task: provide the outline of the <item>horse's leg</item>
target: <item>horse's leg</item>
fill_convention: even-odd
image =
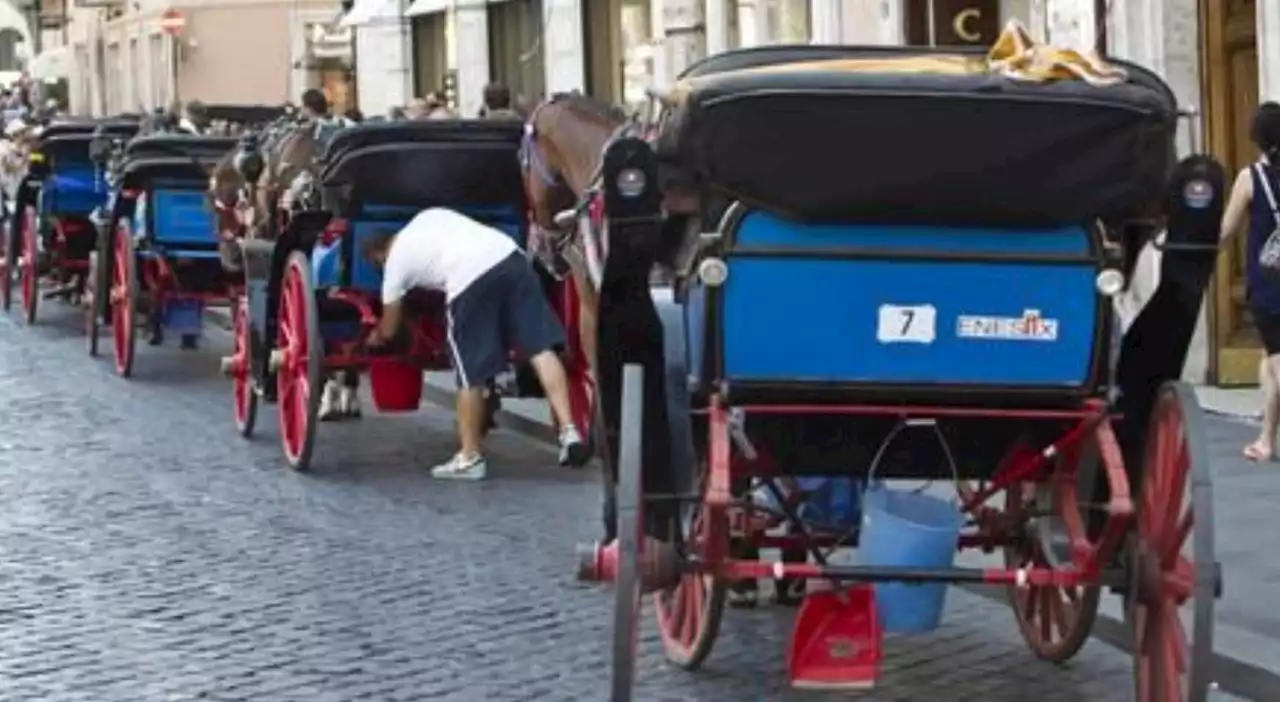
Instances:
[[[339,412],[342,416],[357,418],[361,416],[361,410],[358,392],[360,378],[358,370],[348,369],[341,372],[341,386],[339,390]]]
[[[321,421],[329,421],[339,418],[341,414],[340,387],[336,377],[336,373],[326,373],[318,416]]]

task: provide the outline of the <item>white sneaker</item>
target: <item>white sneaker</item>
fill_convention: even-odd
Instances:
[[[431,476],[440,479],[477,481],[487,478],[487,463],[482,455],[478,454],[470,457],[464,457],[460,451],[448,461],[431,469]]]
[[[328,421],[337,418],[340,412],[340,385],[335,381],[330,379],[325,382],[318,413],[318,418],[322,421]]]
[[[589,446],[585,443],[575,427],[570,425],[562,429],[559,435],[559,465],[564,466],[580,467],[586,464],[591,458]]]

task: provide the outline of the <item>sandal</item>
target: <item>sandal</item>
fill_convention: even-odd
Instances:
[[[1276,455],[1273,449],[1269,449],[1257,441],[1246,446],[1243,450],[1243,455],[1248,459],[1255,462],[1267,462],[1276,460]]]

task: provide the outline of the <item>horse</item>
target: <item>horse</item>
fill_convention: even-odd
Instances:
[[[604,228],[603,211],[592,202],[602,156],[613,139],[623,136],[650,136],[631,126],[621,110],[576,93],[555,95],[535,108],[528,119],[521,157],[526,191],[534,222],[556,240],[578,292],[580,342],[596,378],[603,430],[595,435],[605,443],[602,454],[610,487],[617,482],[617,432],[621,422],[621,377],[623,364],[640,364],[645,368],[642,452],[642,471],[645,494],[687,494],[697,490],[697,474],[683,475],[672,467],[662,326],[649,286],[655,263],[675,261],[704,222],[715,222],[729,203],[723,197],[707,196],[685,177],[677,165],[659,160],[664,220],[658,251],[637,251],[624,241],[611,241]],[[649,505],[645,528],[654,538],[667,539],[680,528],[679,507],[669,500]],[[731,587],[730,604],[739,608],[756,605],[756,582],[746,580]],[[606,490],[604,509],[605,544],[616,538],[616,507],[612,488]],[[778,602],[795,604],[794,591],[802,582],[778,581]],[[732,544],[735,557],[758,558],[748,544]],[[785,548],[782,560],[803,563],[805,552]],[[594,281],[588,261],[593,254],[601,261]]]
[[[248,183],[235,167],[236,149],[228,154],[218,163],[210,180],[209,196],[218,215],[222,263],[230,270],[239,270],[240,264],[236,240],[240,238],[274,240],[284,228],[295,186],[304,174],[314,177],[313,168],[325,144],[324,131],[318,123],[286,122],[266,129],[258,145],[265,163],[262,173],[255,183]],[[327,378],[319,415],[321,420],[360,417],[361,411],[358,397],[359,373],[354,370],[345,370]]]
[[[591,368],[597,389],[595,400],[604,431],[594,432],[609,486],[617,482],[617,431],[621,421],[622,365],[636,362],[645,366],[642,468],[646,494],[676,493],[673,473],[670,469],[662,327],[648,286],[652,260],[630,259],[635,253],[607,243],[602,211],[591,192],[598,179],[603,152],[615,138],[628,135],[634,126],[622,109],[577,93],[560,93],[535,106],[527,121],[521,151],[523,178],[532,218],[544,237],[551,237],[558,261],[566,263],[578,300],[579,342]],[[659,518],[646,521],[649,527],[666,539],[679,511],[664,502],[654,505]],[[612,489],[607,489],[604,510],[605,541],[612,541],[617,532]]]

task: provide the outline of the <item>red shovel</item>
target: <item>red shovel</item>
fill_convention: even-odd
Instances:
[[[807,594],[799,610],[794,626],[788,658],[789,673],[792,687],[802,689],[833,690],[866,689],[876,686],[882,655],[882,634],[876,613],[874,590],[868,583],[848,586],[835,585],[830,589]]]

